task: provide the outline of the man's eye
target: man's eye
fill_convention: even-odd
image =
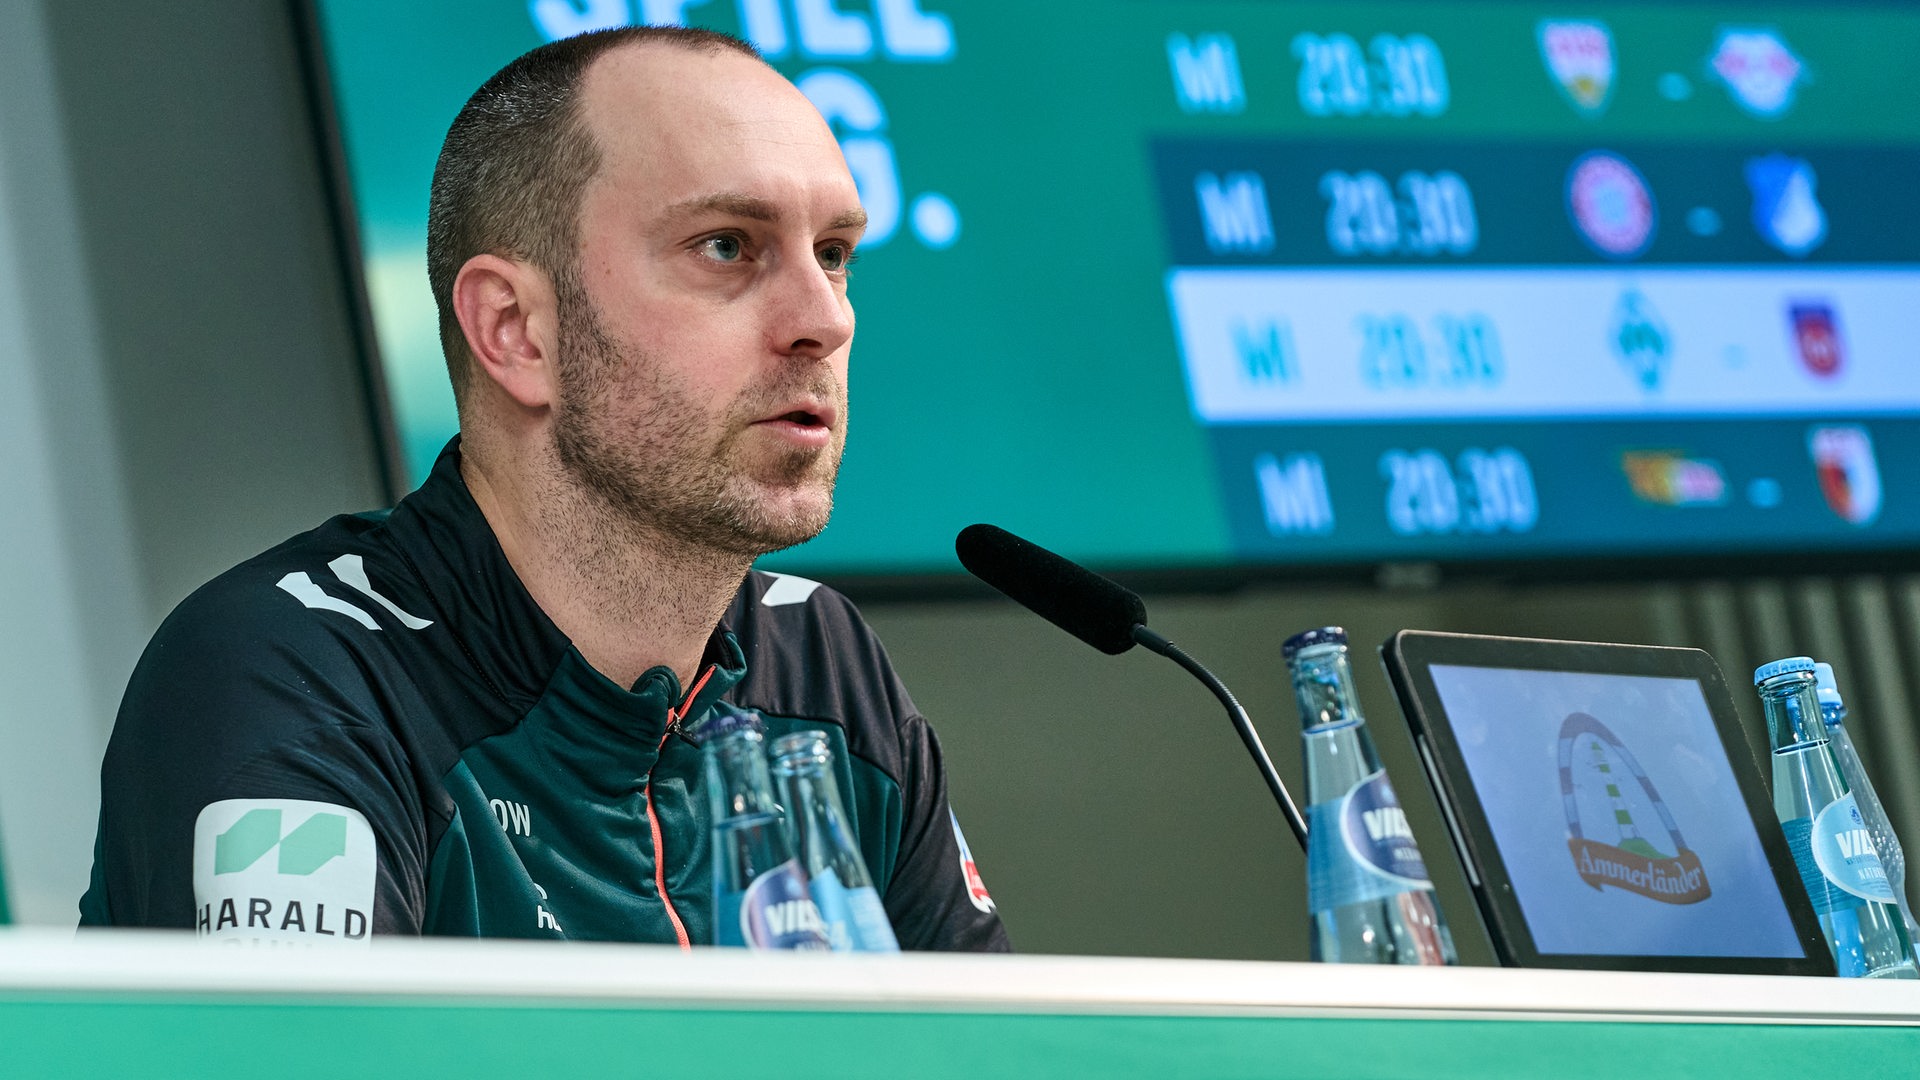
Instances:
[[[730,263],[739,261],[743,256],[743,246],[739,237],[728,235],[709,237],[701,242],[700,249],[706,256],[720,262]]]
[[[822,266],[829,271],[841,271],[847,269],[858,260],[858,256],[849,246],[842,244],[831,244],[821,249],[819,257]]]

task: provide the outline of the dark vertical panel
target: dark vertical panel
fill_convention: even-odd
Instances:
[[[301,75],[293,12],[288,5],[230,0],[160,5],[122,2],[46,5],[89,279],[100,321],[99,338],[147,604],[155,618],[211,575],[332,513],[375,506],[382,499],[375,448]]]

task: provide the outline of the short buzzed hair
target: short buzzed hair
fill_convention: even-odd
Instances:
[[[665,26],[631,26],[585,33],[535,48],[507,64],[472,95],[451,124],[437,161],[430,189],[427,244],[428,278],[439,315],[439,335],[457,400],[464,401],[471,376],[470,354],[452,303],[452,286],[462,266],[479,253],[529,261],[555,278],[557,288],[569,287],[575,274],[578,216],[583,190],[600,165],[600,154],[579,107],[581,79],[592,62],[611,50],[630,44],[659,43],[708,54],[731,50],[763,61],[755,47],[737,38],[705,29]]]

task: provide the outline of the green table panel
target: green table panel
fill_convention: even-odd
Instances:
[[[0,997],[0,1069],[6,1076],[214,1076],[337,1077],[370,1075],[516,1077],[661,1075],[675,1077],[1128,1077],[1472,1078],[1736,1076],[1742,1079],[1900,1076],[1920,1057],[1920,1029],[1904,1027],[1470,1020],[1145,1016],[638,1008],[509,1004],[329,1003],[36,995]]]

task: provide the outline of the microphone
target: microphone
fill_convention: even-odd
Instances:
[[[994,525],[974,524],[961,531],[956,540],[956,552],[962,565],[972,574],[1095,649],[1113,656],[1123,653],[1135,646],[1133,627],[1147,623],[1145,605],[1138,595],[1104,577]]]
[[[1306,848],[1307,826],[1265,750],[1244,707],[1217,677],[1168,639],[1147,627],[1145,604],[1138,595],[1107,578],[996,526],[976,523],[962,530],[956,539],[956,553],[964,568],[1002,593],[1103,653],[1118,655],[1139,644],[1176,662],[1199,680],[1220,700],[1302,849]]]

